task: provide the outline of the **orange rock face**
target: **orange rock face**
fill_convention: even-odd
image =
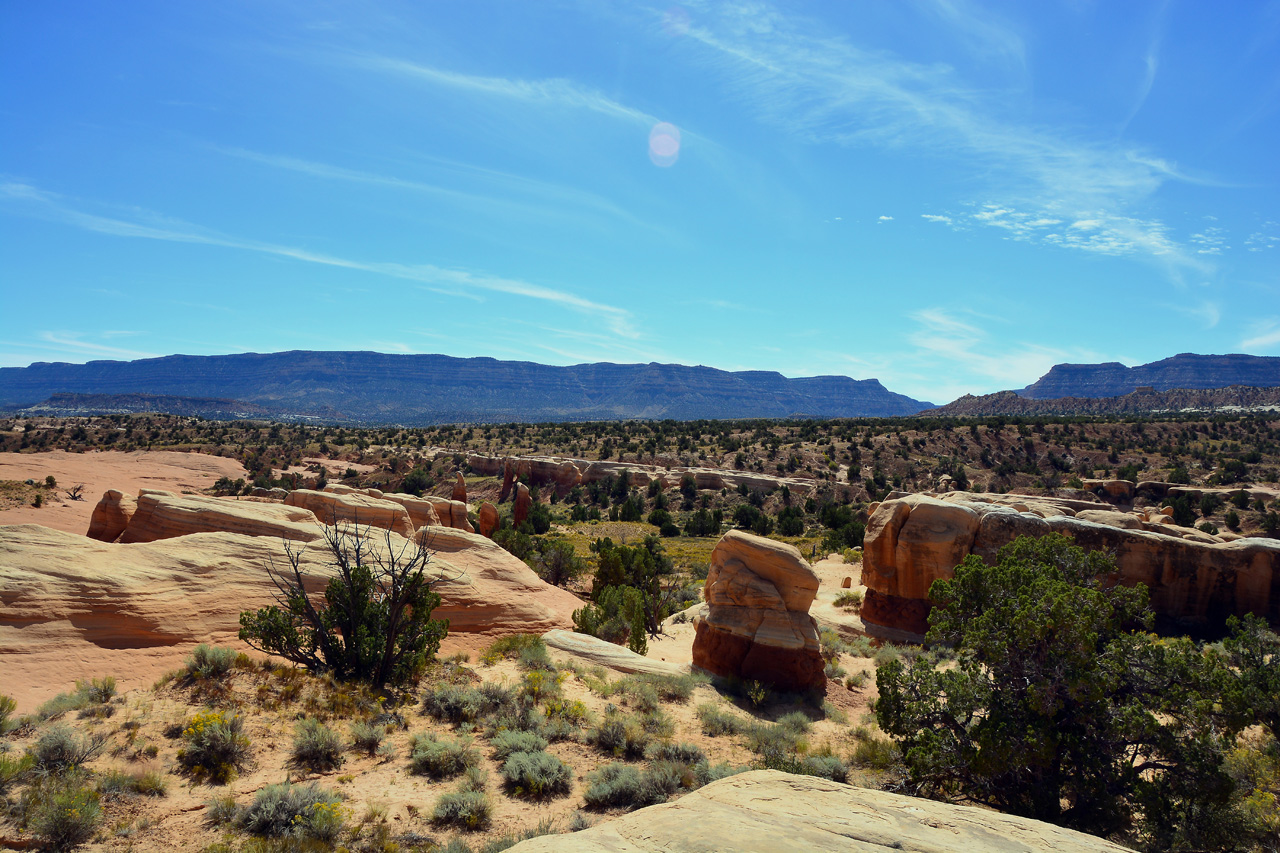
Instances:
[[[461,472],[457,472],[451,495],[451,500],[467,504],[467,490],[465,480]]]
[[[807,613],[817,594],[819,579],[793,546],[738,531],[729,531],[715,547],[704,593],[707,602],[695,619],[694,665],[709,672],[756,680],[784,690],[800,690],[825,687],[826,682],[815,620]]]
[[[486,501],[482,503],[478,511],[479,533],[484,536],[491,537],[493,532],[497,529],[499,522],[499,514],[497,508],[492,504]]]
[[[531,494],[528,488],[522,483],[517,483],[513,511],[513,526],[518,527],[526,520],[532,504]]]
[[[1183,628],[1218,626],[1231,614],[1255,613],[1275,623],[1280,621],[1280,540],[1244,538],[1229,542],[1170,524],[1155,524],[1138,515],[1084,509],[1073,517],[1071,507],[1054,508],[1052,498],[1028,499],[1029,504],[1000,505],[980,496],[956,493],[944,501],[918,495],[883,502],[872,515],[865,534],[863,581],[868,590],[861,617],[868,625],[922,634],[927,627],[927,591],[934,580],[951,578],[955,566],[970,552],[991,563],[1001,547],[1020,535],[1041,536],[1051,532],[1063,534],[1087,550],[1102,550],[1115,556],[1121,584],[1147,584],[1152,607],[1160,618]]]
[[[87,535],[90,538],[106,542],[114,542],[128,525],[137,508],[137,499],[114,488],[105,492],[93,511]]]

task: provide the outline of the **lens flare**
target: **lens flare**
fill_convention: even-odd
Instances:
[[[679,129],[675,126],[666,122],[660,122],[652,128],[649,137],[649,157],[654,164],[660,167],[670,167],[676,162],[679,156],[681,137]]]

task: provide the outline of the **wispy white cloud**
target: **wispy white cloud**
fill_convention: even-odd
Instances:
[[[954,221],[951,216],[935,214],[921,214],[921,217],[928,221],[949,225],[953,225]]]
[[[1024,39],[1010,23],[1000,19],[988,10],[963,0],[926,0],[921,6],[949,28],[970,53],[982,59],[1014,64],[1020,68],[1026,65],[1026,51]]]
[[[349,54],[344,57],[350,64],[370,70],[397,75],[427,84],[478,95],[506,98],[544,108],[553,107],[588,110],[609,117],[639,124],[654,125],[659,119],[643,111],[623,104],[594,89],[563,79],[556,78],[537,80],[465,74],[393,57],[364,54]]]
[[[1002,205],[1022,211],[1030,221],[1100,219],[1094,239],[1057,241],[1073,248],[1153,258],[1180,278],[1183,269],[1204,270],[1204,259],[1175,242],[1162,222],[1142,215],[1138,208],[1168,180],[1190,180],[1177,166],[1147,151],[1106,138],[1091,138],[1072,128],[1043,126],[1011,115],[1004,92],[979,90],[967,85],[952,67],[911,61],[893,54],[861,48],[849,39],[830,35],[818,24],[785,14],[757,0],[711,5],[687,33],[706,49],[706,62],[740,92],[744,104],[762,120],[815,143],[924,149],[949,158],[964,158],[988,176],[990,196],[1009,200]],[[1011,218],[973,219],[1010,230]],[[950,16],[958,6],[940,2],[935,8]]]
[[[1267,351],[1280,348],[1280,319],[1272,317],[1258,321],[1252,328],[1249,336],[1240,342],[1240,348],[1245,351]]]
[[[93,341],[93,337],[104,338],[109,336],[106,332],[95,335],[77,331],[57,330],[39,332],[33,341],[0,341],[0,345],[26,348],[60,355],[71,358],[112,359],[134,359],[159,357],[157,353],[111,346]],[[17,366],[24,366],[32,362],[29,358]]]
[[[878,217],[878,222],[884,222],[893,221],[894,217],[890,215],[882,215]]]
[[[33,213],[87,230],[110,235],[214,246],[256,252],[308,263],[359,271],[418,282],[452,295],[461,295],[477,290],[539,300],[597,317],[616,334],[637,338],[627,310],[533,283],[472,271],[445,268],[429,264],[407,264],[395,262],[369,262],[353,260],[300,248],[230,236],[197,226],[153,215],[147,218],[162,224],[153,224],[88,213],[69,206],[59,196],[22,183],[0,182],[0,200],[7,199],[25,203]]]
[[[597,194],[534,179],[449,161],[435,161],[442,169],[495,187],[501,194],[493,195],[455,189],[426,182],[354,169],[293,157],[269,154],[235,147],[215,147],[220,153],[273,167],[327,180],[335,180],[389,188],[430,195],[466,205],[483,205],[491,209],[498,208],[533,217],[545,217],[551,212],[546,203],[534,203],[517,200],[512,196],[521,194],[534,197],[540,201],[580,208],[593,214],[604,213],[636,225],[644,224],[609,200]],[[576,217],[588,223],[596,220],[592,217]]]

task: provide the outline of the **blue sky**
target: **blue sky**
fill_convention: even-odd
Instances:
[[[557,363],[654,361],[879,379],[892,390],[935,402],[1029,384],[1055,362],[1147,362],[1183,351],[1280,353],[1280,2],[973,2],[946,0],[807,3],[289,2],[2,3],[0,11],[0,365],[308,348],[438,353]]]

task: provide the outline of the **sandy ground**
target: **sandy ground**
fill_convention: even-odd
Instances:
[[[136,496],[141,488],[170,490],[176,492],[204,490],[224,475],[233,479],[246,477],[247,473],[238,460],[201,454],[170,451],[103,451],[76,453],[56,450],[42,453],[0,453],[0,480],[35,480],[42,483],[49,474],[57,479],[59,497],[40,508],[25,506],[0,509],[0,525],[34,523],[62,531],[83,534],[87,532],[93,509],[105,490],[116,489]],[[66,499],[64,489],[84,483],[83,500],[75,501]]]

